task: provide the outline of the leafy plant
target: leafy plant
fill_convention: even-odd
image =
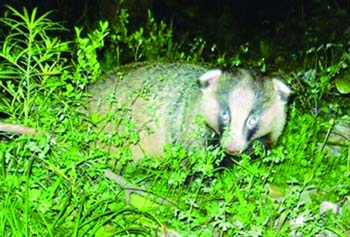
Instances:
[[[104,40],[107,36],[109,34],[108,29],[108,22],[104,22],[100,21],[99,23],[100,29],[97,29],[92,32],[85,38],[81,36],[82,32],[82,29],[77,27],[75,28],[77,49],[77,62],[75,65],[75,73],[73,76],[74,84],[78,86],[80,89],[84,89],[87,84],[95,81],[101,74],[101,70],[96,51],[104,46]]]
[[[175,42],[174,39],[172,25],[168,26],[164,21],[157,22],[150,11],[147,12],[147,21],[145,26],[140,26],[132,33],[128,30],[129,14],[126,9],[120,9],[118,17],[111,24],[112,29],[107,46],[110,50],[104,54],[108,68],[118,66],[126,62],[145,61],[174,61],[178,60],[192,62],[197,62],[202,60],[201,58],[207,45],[205,40],[201,37],[197,37],[192,40],[183,39],[181,42]]]
[[[83,167],[99,158],[100,152],[83,153],[81,149],[93,134],[88,132],[84,134],[84,126],[82,126],[81,108],[73,107],[81,104],[81,100],[84,96],[83,89],[87,83],[96,79],[100,72],[96,54],[96,49],[102,46],[104,37],[106,33],[106,24],[101,24],[101,30],[97,30],[86,38],[78,36],[78,59],[71,58],[68,53],[72,51],[72,42],[62,41],[54,36],[64,30],[61,25],[53,22],[48,19],[50,12],[38,17],[37,9],[20,11],[8,6],[8,11],[1,21],[8,33],[1,43],[0,61],[1,97],[1,111],[9,116],[8,120],[33,126],[40,131],[35,135],[19,136],[5,135],[0,145],[1,180],[0,185],[1,194],[0,201],[1,212],[0,217],[0,234],[4,236],[27,236],[32,235],[55,236],[59,235],[76,236],[88,230],[94,232],[93,225],[83,222],[86,218],[85,213],[91,214],[95,209],[91,209],[89,202],[82,191],[86,182],[80,179],[86,175],[91,178],[96,177],[96,169],[85,173]],[[88,162],[81,166],[82,159]],[[77,59],[78,64],[70,63]]]
[[[0,58],[2,58],[0,77],[1,81],[2,93],[1,111],[15,118],[24,119],[24,123],[28,123],[32,111],[36,109],[42,102],[38,95],[44,95],[48,98],[53,94],[56,88],[65,86],[65,82],[58,79],[62,72],[67,69],[67,60],[63,55],[68,49],[68,42],[62,42],[56,37],[49,37],[50,32],[65,30],[60,24],[50,21],[47,17],[50,13],[37,17],[37,9],[34,9],[30,15],[26,9],[23,10],[23,14],[9,6],[11,17],[7,17],[1,18],[1,23],[8,27],[8,33],[2,44],[2,50],[0,53]]]

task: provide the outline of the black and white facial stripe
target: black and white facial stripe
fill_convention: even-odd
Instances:
[[[251,115],[246,119],[243,133],[244,133],[247,141],[251,141],[252,137],[255,135],[259,128],[259,115],[257,114],[251,113]]]
[[[288,87],[282,82],[277,79],[259,79],[256,75],[244,70],[237,71],[236,73],[223,73],[219,70],[211,70],[200,77],[202,93],[202,112],[207,124],[215,130],[220,137],[221,146],[230,154],[237,154],[242,152],[248,147],[252,140],[267,136],[275,143],[282,131],[285,121],[285,98],[287,98],[290,92]],[[284,96],[282,98],[281,93],[282,91]]]
[[[258,127],[259,120],[259,116],[263,108],[263,105],[266,100],[262,92],[263,86],[263,82],[255,83],[251,88],[254,94],[254,100],[252,109],[245,121],[243,131],[246,135],[248,141],[253,136]],[[235,108],[230,108],[230,104],[233,104],[233,101],[230,101],[230,93],[234,92],[235,88],[241,85],[235,85],[226,83],[225,87],[220,91],[218,92],[219,96],[218,100],[220,108],[220,113],[218,119],[218,126],[220,134],[222,134],[226,128],[230,126],[231,118],[233,116],[240,116],[239,114],[235,114]],[[243,103],[242,106],[246,106]]]
[[[252,140],[251,139],[255,134],[259,128],[260,117],[262,110],[262,106],[264,106],[260,103],[255,103],[254,106],[249,115],[246,119],[244,123],[243,131],[242,132],[245,136],[247,140],[248,141]],[[229,103],[221,102],[220,105],[220,113],[218,119],[218,127],[220,135],[221,135],[226,131],[230,130],[231,116],[235,116],[236,115],[231,113],[231,110],[228,104]]]
[[[218,126],[219,134],[222,135],[226,129],[228,129],[230,125],[231,121],[231,116],[232,116],[230,108],[226,100],[219,100],[220,111],[219,113],[218,122]]]

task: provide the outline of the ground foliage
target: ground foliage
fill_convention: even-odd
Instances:
[[[350,215],[350,150],[349,141],[343,145],[329,146],[328,141],[336,125],[343,122],[349,126],[350,98],[345,85],[349,82],[349,66],[350,56],[346,24],[334,28],[337,16],[346,22],[347,1],[343,6],[331,1],[325,9],[322,5],[311,13],[305,12],[310,7],[301,3],[291,9],[299,9],[297,16],[304,16],[301,20],[291,17],[286,21],[273,21],[273,28],[268,21],[265,27],[279,32],[265,36],[259,31],[247,41],[248,30],[238,38],[216,32],[212,35],[199,28],[180,38],[178,23],[165,23],[170,13],[165,11],[164,20],[157,9],[171,8],[172,1],[164,1],[162,6],[154,5],[144,18],[146,24],[130,25],[133,15],[121,1],[116,6],[117,14],[106,21],[85,22],[85,27],[65,28],[65,24],[50,20],[50,16],[64,13],[38,13],[38,9],[4,8],[1,20],[0,85],[2,122],[22,124],[37,129],[38,135],[2,134],[0,146],[0,236],[273,236],[315,236],[348,236]],[[224,68],[244,67],[253,68],[263,73],[280,75],[290,84],[294,95],[290,105],[288,123],[278,145],[269,151],[256,143],[253,153],[234,159],[231,167],[219,166],[223,151],[187,151],[177,146],[165,147],[166,155],[161,159],[148,159],[136,164],[130,162],[127,149],[120,153],[111,153],[94,145],[98,139],[123,145],[127,139],[137,139],[133,133],[116,134],[112,137],[102,134],[93,127],[94,119],[82,113],[87,86],[97,80],[104,71],[127,62],[144,61],[184,61],[194,63],[208,63]],[[199,24],[195,17],[206,12],[190,0],[188,11],[177,11],[182,18],[191,20],[186,27]],[[340,206],[342,210],[336,213],[319,211],[324,200]],[[115,182],[113,174],[104,175],[109,167],[128,182],[122,185]],[[215,12],[231,6],[220,0]],[[230,17],[230,11],[223,12],[221,22]],[[231,25],[222,24],[222,31],[233,30]],[[228,42],[235,41],[235,46],[229,49]],[[210,16],[207,22],[218,25]],[[305,31],[290,31],[294,27]]]

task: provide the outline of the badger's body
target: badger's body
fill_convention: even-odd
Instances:
[[[122,132],[126,128],[121,118],[132,121],[136,125],[135,130],[140,136],[139,143],[130,146],[135,159],[141,158],[145,155],[154,156],[162,156],[164,144],[178,143],[186,147],[195,146],[205,146],[212,137],[216,134],[223,149],[230,154],[236,154],[245,150],[253,139],[269,136],[271,142],[275,143],[282,132],[285,122],[285,106],[287,98],[290,92],[287,86],[277,79],[259,79],[249,72],[241,70],[234,73],[223,73],[219,70],[210,70],[198,66],[186,64],[154,64],[132,69],[125,73],[115,72],[106,75],[107,79],[92,86],[90,90],[92,96],[89,105],[90,113],[97,113],[102,117],[108,117],[115,116],[114,123],[110,121],[104,126],[104,131],[113,133]]]

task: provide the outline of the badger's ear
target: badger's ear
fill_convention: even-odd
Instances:
[[[290,88],[283,82],[278,78],[274,78],[272,79],[274,86],[274,87],[276,91],[280,97],[283,102],[288,103],[291,92]]]
[[[212,89],[215,87],[219,77],[222,75],[222,71],[218,69],[215,69],[208,71],[202,75],[199,79],[199,84],[201,89],[204,90],[208,89]]]

